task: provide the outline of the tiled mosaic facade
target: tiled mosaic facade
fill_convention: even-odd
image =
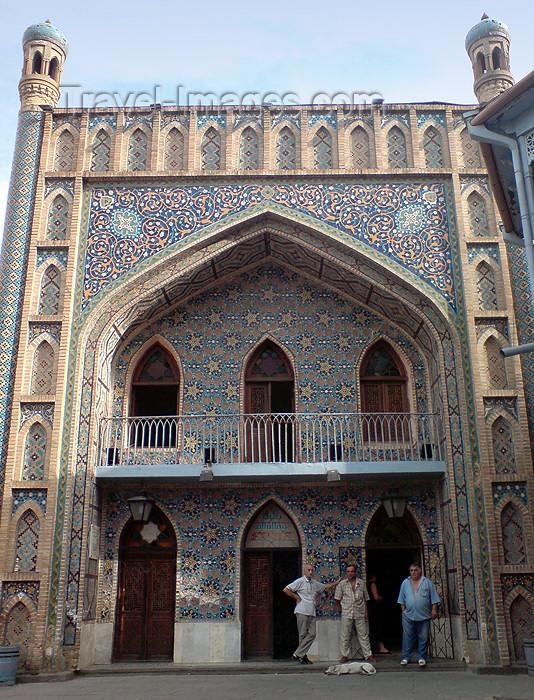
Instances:
[[[519,437],[533,414],[530,393],[524,402],[520,376],[529,377],[529,362],[514,360],[513,370],[499,358],[502,342],[516,342],[507,251],[500,240],[478,145],[469,138],[461,115],[465,108],[448,105],[379,106],[321,108],[165,109],[23,112],[20,119],[1,276],[6,289],[3,386],[1,468],[7,479],[3,507],[5,518],[1,620],[11,639],[17,630],[32,669],[77,665],[84,624],[113,625],[116,606],[119,538],[128,517],[125,499],[138,491],[138,485],[95,485],[93,475],[100,418],[128,413],[136,362],[155,337],[175,357],[179,372],[181,414],[243,413],[243,367],[252,349],[266,337],[279,344],[293,364],[297,411],[358,411],[362,405],[358,363],[374,339],[384,339],[394,347],[407,371],[410,411],[444,413],[445,476],[442,482],[393,480],[387,485],[404,496],[420,535],[427,570],[440,575],[451,615],[459,615],[455,643],[459,654],[493,662],[517,659],[520,635],[533,615],[532,525],[528,509],[532,488],[530,453]],[[147,489],[173,525],[178,543],[176,623],[240,623],[243,536],[249,519],[269,497],[289,514],[298,531],[304,556],[316,563],[320,577],[332,579],[350,554],[365,564],[366,527],[382,501],[384,484],[366,476],[364,481],[295,483],[273,478],[266,484],[164,484]],[[528,301],[519,282],[514,299],[520,334],[529,333]],[[50,553],[50,573],[39,570],[42,549]],[[322,618],[336,619],[329,603]]]

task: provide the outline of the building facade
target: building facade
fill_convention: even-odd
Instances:
[[[0,628],[4,643],[20,643],[24,666],[34,671],[128,660],[166,659],[181,663],[289,657],[295,646],[292,606],[281,590],[310,561],[323,581],[337,578],[348,562],[382,580],[391,644],[398,647],[401,622],[395,595],[411,561],[418,560],[437,586],[444,604],[431,632],[433,657],[506,664],[522,659],[522,639],[532,631],[534,604],[532,432],[534,418],[520,359],[502,357],[501,348],[517,342],[517,303],[530,293],[509,267],[525,265],[520,251],[512,261],[502,237],[479,147],[466,130],[465,106],[444,104],[275,107],[56,108],[68,42],[47,22],[25,32],[20,114],[1,265],[3,332],[0,558],[2,581]],[[311,658],[337,659],[340,628],[331,597],[324,597]],[[135,505],[151,509],[140,518],[130,515]]]

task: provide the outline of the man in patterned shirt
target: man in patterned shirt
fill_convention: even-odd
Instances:
[[[355,565],[349,564],[346,570],[346,579],[342,580],[337,587],[334,596],[336,611],[341,610],[341,656],[340,663],[346,663],[350,654],[350,642],[353,631],[356,632],[364,659],[369,662],[374,661],[370,644],[367,614],[367,603],[369,596],[363,580],[357,577]]]

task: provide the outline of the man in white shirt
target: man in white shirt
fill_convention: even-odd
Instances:
[[[303,576],[290,583],[283,589],[284,593],[297,601],[295,612],[299,637],[299,645],[293,655],[293,659],[303,664],[313,663],[308,659],[307,654],[316,636],[316,611],[315,606],[316,598],[324,591],[334,587],[342,580],[340,579],[332,583],[324,584],[312,578],[314,567],[310,564],[306,564],[303,568]]]

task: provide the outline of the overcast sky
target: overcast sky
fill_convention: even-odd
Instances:
[[[78,106],[81,91],[100,94],[101,105],[124,102],[127,93],[148,93],[144,103],[156,101],[176,102],[176,92],[209,92],[219,95],[253,93],[260,95],[291,93],[291,99],[307,105],[316,94],[380,93],[387,102],[443,102],[474,104],[471,66],[464,47],[466,33],[485,13],[509,26],[511,33],[511,69],[517,81],[533,69],[532,30],[534,23],[534,2],[527,0],[492,1],[452,0],[442,2],[338,0],[334,3],[314,0],[272,0],[266,4],[239,1],[186,3],[115,2],[94,0],[90,3],[57,0],[49,3],[26,0],[3,8],[0,35],[2,56],[0,130],[0,233],[3,229],[4,211],[11,166],[19,105],[18,86],[22,65],[21,37],[28,26],[48,19],[67,36],[70,48],[61,82],[79,86],[68,90],[72,106]]]

